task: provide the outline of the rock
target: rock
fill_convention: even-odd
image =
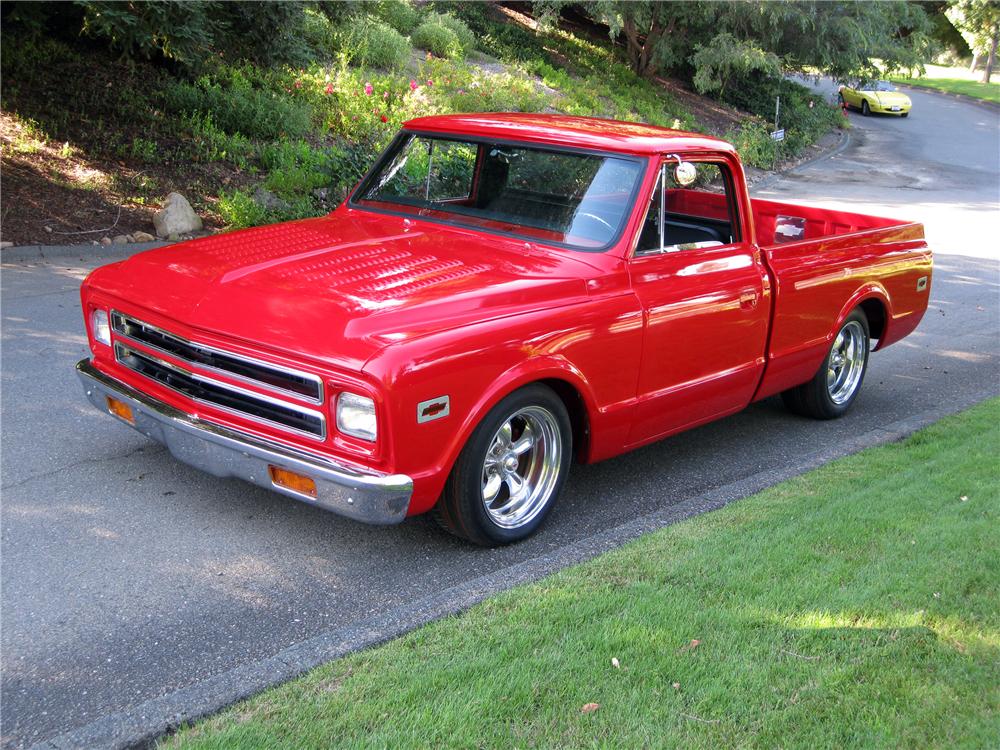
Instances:
[[[313,189],[312,193],[316,198],[322,201],[326,201],[329,193],[329,189],[325,187]]]
[[[145,232],[140,231],[136,232],[132,235],[134,242],[150,242],[155,241],[156,238],[152,235]]]
[[[128,237],[125,235],[118,235],[113,238],[112,243],[119,245],[128,244]]]
[[[102,245],[107,246],[112,244],[112,240],[108,237],[106,236],[101,238],[100,243]]]
[[[52,227],[45,224],[44,229],[47,233],[52,233],[53,231]]]
[[[261,186],[257,188],[253,196],[253,201],[266,210],[285,210],[289,208],[289,204],[270,191]]]
[[[167,196],[162,209],[154,214],[153,221],[157,236],[162,237],[167,237],[173,234],[179,234],[201,230],[203,225],[201,219],[194,211],[185,197],[178,193],[172,192]]]
[[[91,240],[90,244],[94,246],[100,246],[100,242],[99,242],[96,240]]]
[[[6,248],[11,247],[15,244],[14,243],[10,241],[0,241],[0,248]]]
[[[181,236],[177,233],[172,233],[168,235],[167,239],[175,242],[179,240]]]

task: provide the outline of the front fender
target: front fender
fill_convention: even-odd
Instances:
[[[365,370],[384,384],[392,429],[393,472],[405,473],[415,480],[410,512],[419,513],[433,506],[459,453],[482,418],[506,395],[531,382],[554,380],[566,384],[558,390],[575,392],[584,411],[592,439],[582,460],[588,461],[607,444],[625,440],[623,426],[633,405],[642,339],[642,310],[629,294],[554,309],[533,311],[514,318],[490,321],[385,348],[367,364]],[[437,418],[417,420],[418,405],[433,400],[443,404],[447,397],[448,411]]]

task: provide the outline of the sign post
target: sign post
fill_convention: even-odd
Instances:
[[[772,171],[775,169],[776,165],[778,151],[779,147],[777,143],[784,139],[784,131],[779,129],[780,101],[780,94],[776,98],[775,121],[774,130],[771,134],[772,139],[776,142],[772,164]]]

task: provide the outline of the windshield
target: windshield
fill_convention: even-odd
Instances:
[[[375,171],[352,197],[352,205],[395,211],[587,250],[607,249],[618,237],[628,213],[644,164],[635,158],[561,151],[543,147],[448,139],[405,133],[390,149]]]
[[[874,81],[865,83],[862,85],[860,90],[865,90],[885,92],[891,92],[897,90],[888,81]]]

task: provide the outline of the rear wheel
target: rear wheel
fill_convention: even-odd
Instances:
[[[866,100],[862,100],[862,114],[865,116],[870,116],[871,112],[870,106]]]
[[[572,449],[572,435],[569,418],[561,399],[549,388],[535,383],[509,395],[490,411],[474,431],[455,464],[435,511],[439,523],[452,533],[480,545],[493,546],[519,541],[533,534],[542,523],[555,502],[568,473]]]
[[[782,397],[787,407],[795,413],[819,419],[830,419],[838,417],[846,412],[859,392],[867,366],[870,348],[869,328],[866,316],[862,310],[856,309],[846,319],[839,330],[823,363],[811,381],[782,393]]]

